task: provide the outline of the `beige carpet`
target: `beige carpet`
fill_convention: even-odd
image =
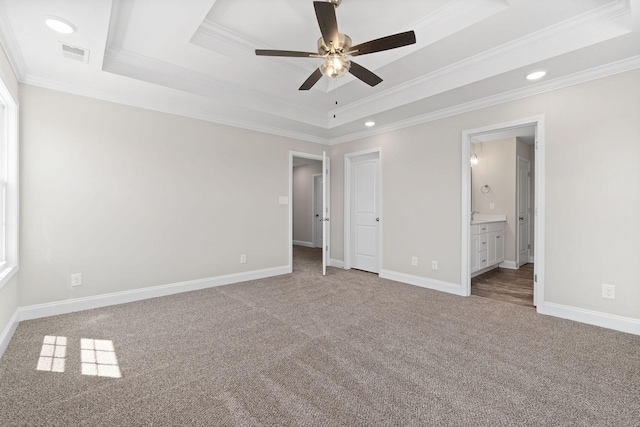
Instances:
[[[326,278],[319,275],[320,264],[317,250],[295,247],[295,274],[21,323],[0,362],[0,424],[10,426],[127,426],[131,425],[274,426],[396,426],[488,426],[517,425],[640,426],[640,337],[536,314],[532,309],[476,297],[463,298],[381,279],[372,274],[330,268]],[[104,352],[80,349],[88,344],[96,347],[112,341],[114,360],[122,378],[82,375],[82,359]],[[50,372],[39,362],[45,336],[66,337],[65,372]]]

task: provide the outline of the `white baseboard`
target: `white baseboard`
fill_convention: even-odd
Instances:
[[[13,314],[9,321],[0,335],[0,356],[1,358],[8,345],[19,323],[18,318],[18,309],[16,309]]]
[[[504,268],[515,270],[516,270],[519,268],[516,262],[514,261],[505,260],[499,264],[499,267]]]
[[[342,260],[330,259],[329,262],[329,266],[330,266],[342,269],[344,268],[344,263]]]
[[[293,240],[292,242],[294,246],[295,245],[307,247],[313,248],[315,247],[313,243],[314,242],[310,242],[295,240]]]
[[[458,295],[463,295],[463,290],[461,285],[418,276],[382,269],[379,274],[379,277],[404,283],[453,294]]]
[[[17,308],[18,321],[28,320],[102,307],[169,295],[252,280],[260,279],[290,273],[289,265],[266,269],[232,274],[170,284],[94,296],[60,301]]]
[[[628,333],[636,335],[640,335],[640,319],[626,317],[590,310],[579,308],[553,303],[546,302],[537,306],[537,312],[541,314],[553,316],[588,324]]]

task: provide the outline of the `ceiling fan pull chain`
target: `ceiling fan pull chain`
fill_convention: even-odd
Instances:
[[[338,87],[337,79],[333,79],[333,91],[336,95],[336,108],[338,108]],[[336,113],[333,113],[333,117],[335,120],[336,116]]]

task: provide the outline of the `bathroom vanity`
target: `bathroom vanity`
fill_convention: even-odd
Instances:
[[[473,277],[497,267],[504,260],[505,248],[504,239],[506,218],[502,219],[497,215],[498,219],[477,219],[471,222],[470,235],[470,269],[471,277]]]

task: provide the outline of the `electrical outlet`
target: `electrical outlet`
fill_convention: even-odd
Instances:
[[[412,257],[411,261],[411,265],[414,266],[418,266],[418,261],[417,257],[413,256],[415,257]]]
[[[81,286],[82,284],[82,274],[80,273],[74,273],[76,274],[71,274],[71,286],[74,287]]]
[[[245,264],[247,262],[246,258],[246,254],[241,254],[240,257],[240,262],[241,264]]]
[[[611,299],[615,299],[615,286],[613,285],[607,284],[603,284],[602,287],[602,297],[604,298]]]
[[[434,260],[432,260],[432,269],[434,270],[438,270],[438,261]]]

